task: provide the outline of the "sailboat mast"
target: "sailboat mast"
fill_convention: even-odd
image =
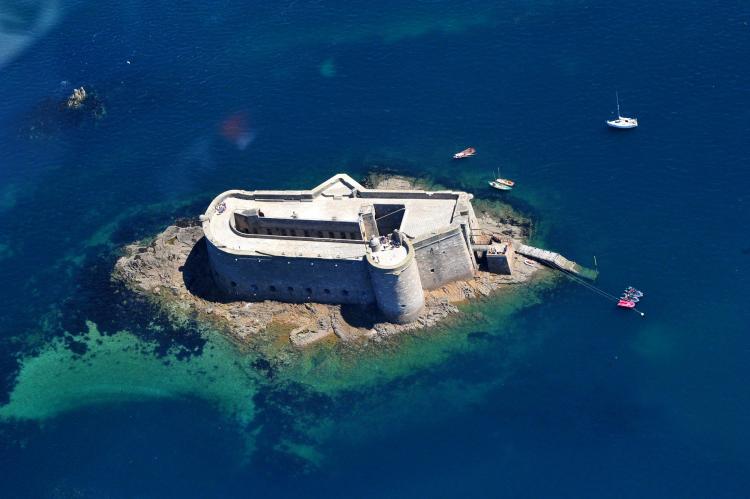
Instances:
[[[619,97],[617,90],[616,93],[617,109],[618,119],[621,115],[620,114]]]

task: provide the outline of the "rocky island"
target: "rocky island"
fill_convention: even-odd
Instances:
[[[52,137],[59,133],[86,125],[95,124],[104,118],[107,113],[103,99],[98,92],[91,88],[87,89],[82,86],[75,88],[67,94],[67,82],[65,82],[65,94],[46,98],[35,106],[32,109],[28,116],[24,118],[20,131],[22,135],[30,139],[42,139]]]
[[[368,188],[341,173],[309,191],[228,191],[216,197],[199,219],[177,221],[152,240],[128,245],[113,272],[113,278],[152,300],[177,321],[187,317],[217,326],[240,344],[284,338],[299,348],[322,340],[352,342],[380,340],[400,332],[432,326],[459,312],[458,304],[527,281],[544,266],[515,252],[529,236],[529,223],[521,217],[483,201],[475,213],[471,194],[459,191],[426,191],[415,180],[396,176],[368,178]]]

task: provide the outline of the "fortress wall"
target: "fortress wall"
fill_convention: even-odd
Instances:
[[[404,200],[415,199],[457,199],[458,195],[456,192],[448,191],[436,191],[428,192],[424,191],[384,190],[374,190],[368,191],[358,191],[358,197],[365,199],[367,198],[390,199]]]
[[[362,240],[362,236],[359,222],[313,220],[273,218],[235,212],[230,222],[236,230],[246,234],[269,235],[297,237],[305,237],[339,239],[351,239]]]
[[[416,258],[422,285],[427,290],[434,289],[452,281],[472,279],[474,275],[474,263],[471,255],[467,247],[462,228],[459,226],[450,228],[437,234],[419,240],[413,243],[416,250]]]
[[[424,306],[424,296],[418,268],[414,257],[415,251],[410,242],[404,241],[409,254],[404,261],[393,267],[383,267],[373,261],[369,252],[366,259],[378,308],[391,322],[404,323],[411,322],[417,319]]]
[[[318,196],[321,190],[317,189],[312,191],[246,191],[237,189],[223,192],[213,200],[209,207],[210,208],[216,205],[228,197],[232,197],[245,200],[272,201],[311,201]],[[364,189],[356,189],[356,197],[367,199],[377,198],[384,199],[457,199],[459,193],[452,191],[433,191],[409,190],[386,190]],[[324,190],[326,186],[319,186]]]
[[[241,256],[224,253],[207,240],[208,254],[215,282],[224,293],[239,300],[258,301],[264,299],[291,302],[305,302],[366,304],[375,302],[369,275],[364,260],[331,260],[308,258]]]

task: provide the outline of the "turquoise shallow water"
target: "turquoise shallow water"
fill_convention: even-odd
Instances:
[[[0,23],[4,34],[30,33],[25,45],[4,43],[0,69],[0,268],[2,400],[27,397],[0,414],[28,414],[31,419],[3,419],[0,473],[4,496],[96,497],[332,494],[346,496],[743,496],[748,484],[747,313],[744,306],[750,262],[747,87],[750,12],[744,4],[529,2],[436,2],[414,4],[289,2],[274,5],[119,2],[1,5],[12,16]],[[491,196],[484,182],[497,165],[520,185],[508,199],[543,224],[545,244],[587,264],[596,254],[602,287],[614,291],[629,283],[646,290],[645,319],[618,311],[580,287],[566,283],[543,293],[543,302],[509,317],[492,302],[460,330],[473,333],[465,343],[426,338],[436,347],[336,370],[322,353],[309,360],[310,376],[330,376],[313,389],[269,380],[262,365],[221,355],[223,345],[206,344],[192,325],[174,328],[144,304],[120,304],[107,279],[118,246],[153,233],[177,217],[199,212],[216,193],[229,188],[307,188],[342,170],[357,177],[377,165]],[[107,108],[103,120],[49,127],[42,137],[30,138],[30,127],[55,116],[43,103],[81,85],[94,90]],[[614,110],[614,91],[619,90],[624,113],[637,115],[642,125],[631,133],[614,133],[602,125]],[[458,166],[446,158],[470,144],[480,149],[477,157]],[[135,335],[106,337],[80,335],[91,330]],[[89,340],[88,356],[74,355]],[[380,381],[364,383],[382,368]]]

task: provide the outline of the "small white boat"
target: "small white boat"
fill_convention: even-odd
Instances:
[[[462,159],[470,157],[475,155],[476,153],[476,149],[472,147],[463,150],[453,155],[454,160],[455,159]]]
[[[488,182],[490,186],[496,189],[508,191],[513,189],[515,183],[513,181],[506,179],[498,178]]]
[[[613,128],[624,129],[636,128],[638,126],[638,122],[637,118],[625,117],[621,116],[620,111],[619,100],[619,96],[616,92],[617,107],[617,111],[618,117],[614,120],[607,120],[606,123],[609,127]]]
[[[607,120],[606,122],[608,126],[613,128],[624,129],[635,128],[638,126],[638,122],[636,118],[623,117],[619,117],[614,120]]]
[[[501,190],[508,191],[513,189],[515,182],[511,180],[500,177],[500,172],[498,167],[497,174],[497,178],[494,180],[488,182],[490,186],[496,189]]]

